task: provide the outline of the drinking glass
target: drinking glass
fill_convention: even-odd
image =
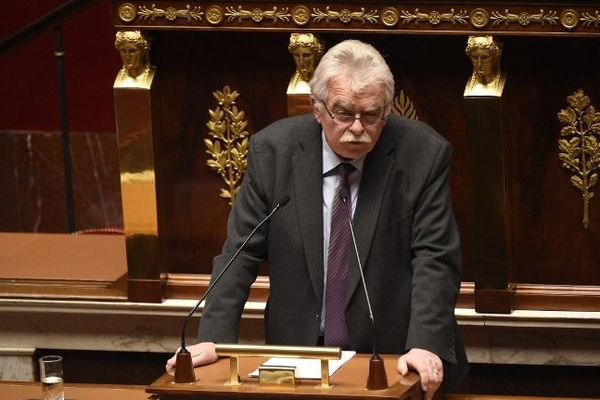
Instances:
[[[40,378],[42,385],[42,396],[44,400],[64,400],[63,379],[62,357],[57,355],[47,355],[39,359],[40,371]]]

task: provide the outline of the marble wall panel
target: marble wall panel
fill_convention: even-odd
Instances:
[[[55,131],[34,131],[0,130],[0,180],[2,188],[0,192],[0,231],[11,232],[68,232],[64,167],[61,132]],[[117,144],[116,133],[94,132],[71,132],[70,137],[72,152],[72,184],[76,230],[104,228],[122,228],[122,221]]]

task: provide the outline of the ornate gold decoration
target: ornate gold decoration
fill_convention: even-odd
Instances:
[[[151,43],[151,37],[138,30],[119,30],[115,36],[115,47],[119,53],[123,64],[116,78],[113,86],[116,88],[140,88],[149,89],[152,83],[156,68],[149,63],[149,54]]]
[[[220,6],[214,5],[210,5],[212,6],[207,7],[205,15],[206,15],[206,20],[212,25],[218,25],[222,22],[224,18],[224,14],[222,9]]]
[[[225,15],[227,16],[229,22],[236,20],[241,23],[244,19],[252,19],[254,22],[259,23],[263,21],[263,19],[270,19],[275,25],[278,21],[285,22],[289,22],[290,15],[287,7],[283,7],[280,11],[275,5],[271,11],[264,11],[258,7],[251,10],[244,10],[241,5],[236,8],[229,6],[231,7],[226,7]]]
[[[192,7],[187,4],[185,9],[176,9],[172,7],[168,7],[165,9],[156,8],[154,3],[150,9],[145,6],[139,6],[139,18],[144,21],[148,19],[148,18],[153,21],[157,18],[161,18],[163,17],[170,21],[174,21],[178,18],[184,18],[189,21],[193,20],[198,21],[202,20],[203,11],[201,13],[201,7],[197,6]]]
[[[582,13],[582,15],[581,19],[583,22],[583,26],[588,27],[592,25],[597,28],[600,27],[600,11],[596,10],[594,14],[593,15],[589,13],[586,12]]]
[[[398,12],[395,8],[391,7],[387,7],[382,10],[381,15],[381,20],[384,25],[388,27],[392,27],[398,24],[399,20],[399,14]]]
[[[484,28],[488,25],[490,18],[488,11],[482,8],[476,8],[471,11],[469,18],[471,23],[475,27],[480,29]]]
[[[118,8],[118,14],[120,19],[125,22],[130,22],[134,20],[137,15],[137,11],[135,7],[132,3],[122,3]]]
[[[472,73],[465,86],[464,97],[477,97],[481,96],[492,97],[501,97],[503,92],[506,79],[506,75],[501,71],[500,64],[502,52],[502,43],[498,41],[492,36],[486,36],[479,35],[475,36],[469,36],[465,52],[472,64]]]
[[[206,152],[211,158],[207,160],[207,165],[222,177],[227,187],[221,189],[220,197],[230,199],[229,204],[233,205],[242,176],[247,167],[248,140],[247,123],[244,119],[244,111],[238,110],[235,104],[239,94],[236,90],[232,91],[225,85],[222,91],[216,91],[212,93],[219,105],[213,110],[209,110],[210,119],[206,125],[209,130],[209,135],[216,140],[203,139],[207,148]]]
[[[418,115],[417,117],[416,109],[413,105],[409,97],[404,93],[401,88],[399,95],[394,98],[394,104],[393,102],[392,112],[401,116],[415,120],[419,120]]]
[[[532,23],[539,23],[543,25],[546,23],[553,25],[557,24],[558,18],[556,11],[550,11],[546,12],[541,8],[538,14],[530,14],[526,12],[522,12],[518,14],[509,13],[508,9],[506,9],[503,14],[497,11],[493,11],[491,16],[492,24],[496,26],[502,24],[508,25],[509,23],[516,22],[525,27]]]
[[[368,22],[373,24],[378,22],[379,16],[376,10],[371,10],[367,13],[364,7],[360,7],[360,11],[352,11],[345,8],[339,11],[332,11],[328,5],[323,12],[318,8],[313,8],[313,12],[311,15],[313,18],[314,22],[319,22],[324,21],[328,23],[332,20],[339,20],[343,23],[346,24],[354,20],[360,21],[362,23]]]
[[[403,24],[415,22],[415,26],[422,22],[428,22],[433,25],[438,25],[442,22],[450,22],[454,24],[458,23],[463,24],[467,24],[468,15],[467,11],[464,10],[457,12],[452,8],[449,13],[441,13],[437,11],[432,11],[428,13],[420,12],[417,7],[413,13],[403,10],[402,9],[401,17]]]
[[[295,7],[292,10],[292,21],[296,24],[300,26],[303,26],[307,24],[310,20],[310,15],[311,17],[310,11],[307,6],[300,5]]]
[[[590,98],[584,94],[583,90],[579,89],[574,94],[567,97],[568,108],[562,110],[557,114],[559,121],[565,125],[561,130],[561,135],[564,139],[559,139],[559,156],[563,167],[575,173],[570,179],[572,184],[582,192],[584,209],[583,214],[583,225],[587,229],[589,225],[589,201],[595,194],[590,190],[598,181],[598,170],[600,170],[600,112],[596,112],[594,106],[590,104]]]
[[[567,28],[568,29],[572,29],[576,27],[578,25],[579,21],[579,14],[576,10],[570,9],[566,9],[561,12],[560,17],[560,21],[563,27]]]

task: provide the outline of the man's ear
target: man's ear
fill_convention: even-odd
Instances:
[[[320,125],[321,123],[321,114],[319,110],[317,105],[318,101],[315,97],[311,95],[310,98],[312,109],[316,120]]]

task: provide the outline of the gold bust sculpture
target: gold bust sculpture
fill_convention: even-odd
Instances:
[[[502,53],[502,45],[495,40],[493,36],[470,36],[467,42],[467,46],[465,52],[471,60],[473,67],[473,71],[471,76],[465,87],[464,96],[482,96],[501,97],[506,78],[501,72],[500,67],[500,60]]]
[[[123,64],[115,80],[114,87],[134,87],[149,88],[156,69],[149,64],[149,52],[151,39],[138,30],[126,30],[116,32],[115,48],[119,51]]]
[[[324,44],[322,40],[311,33],[292,33],[290,37],[288,48],[294,59],[296,66],[296,70],[289,83],[287,92],[288,94],[299,93],[310,93],[310,88],[308,84],[324,52]]]

